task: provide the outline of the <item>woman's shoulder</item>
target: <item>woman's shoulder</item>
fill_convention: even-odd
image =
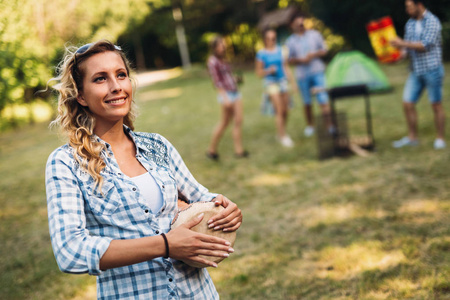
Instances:
[[[214,64],[218,63],[218,60],[216,56],[212,55],[210,55],[207,60],[207,64]]]
[[[259,55],[261,55],[265,53],[266,52],[265,48],[261,48],[263,49],[258,50],[256,54]]]
[[[55,160],[63,158],[65,159],[73,157],[73,152],[72,148],[69,144],[65,144],[61,146],[52,151],[50,155],[49,156],[49,160]]]
[[[257,51],[256,54],[256,59],[263,60],[265,56],[265,49],[261,49]]]
[[[47,162],[47,167],[58,165],[74,166],[75,165],[75,161],[73,153],[73,149],[69,144],[65,144],[55,149],[49,156]]]

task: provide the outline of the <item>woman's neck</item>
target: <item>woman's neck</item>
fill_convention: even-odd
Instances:
[[[124,131],[123,124],[123,120],[110,124],[96,124],[94,131],[95,134],[104,141],[111,145],[115,145],[123,143],[124,141],[128,139],[128,138]]]
[[[268,47],[267,45],[265,48],[266,50],[271,51],[275,50],[277,46],[275,45],[270,46]]]
[[[217,59],[221,60],[225,60],[225,55],[223,54],[219,54],[221,55],[214,53],[214,55]]]

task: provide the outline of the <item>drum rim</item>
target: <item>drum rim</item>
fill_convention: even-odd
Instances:
[[[186,205],[188,206],[182,209],[179,209],[178,212],[171,223],[171,225],[175,224],[181,212],[182,212],[186,211],[190,209],[196,204],[209,203],[214,203],[211,201],[199,201]]]

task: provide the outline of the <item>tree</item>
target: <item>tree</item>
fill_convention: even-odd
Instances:
[[[208,38],[214,34],[229,36],[229,40],[237,55],[253,59],[254,51],[254,45],[259,38],[259,35],[255,28],[262,11],[274,9],[278,7],[278,0],[257,1],[253,0],[174,0],[166,5],[162,5],[157,9],[152,9],[150,14],[146,18],[142,25],[136,28],[135,32],[139,32],[146,59],[145,64],[149,67],[177,66],[181,64],[175,33],[175,24],[172,13],[172,5],[181,7],[183,15],[183,24],[185,28],[187,40],[192,62],[204,61],[208,53]],[[119,38],[121,43],[130,43],[133,37],[131,32],[127,32]],[[135,53],[132,48],[131,55]]]
[[[105,38],[115,41],[119,35],[129,28],[130,23],[139,24],[150,11],[149,1],[155,6],[161,5],[166,0],[99,0],[95,1],[81,0],[11,0],[0,2],[0,112],[8,103],[22,103],[33,94],[26,91],[40,89],[54,75],[51,67],[60,59],[66,45],[71,44],[76,45],[98,39]]]

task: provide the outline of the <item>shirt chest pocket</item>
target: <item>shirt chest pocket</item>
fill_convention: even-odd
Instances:
[[[87,204],[92,212],[97,215],[110,215],[114,213],[121,205],[120,196],[113,182],[108,181],[104,180],[101,191],[93,185],[91,185],[87,188],[86,195],[86,200]]]

